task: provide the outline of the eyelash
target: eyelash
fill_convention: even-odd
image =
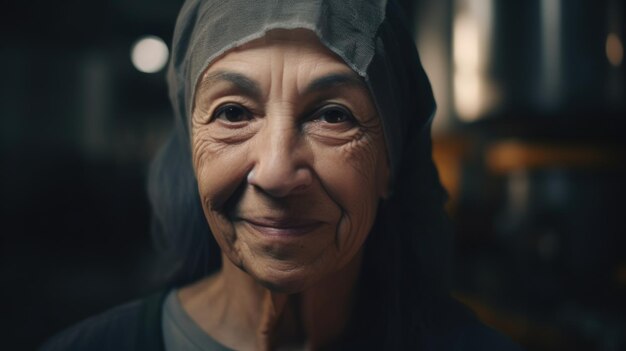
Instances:
[[[238,104],[233,103],[229,103],[224,105],[217,108],[211,117],[211,121],[213,121],[220,118],[221,115],[228,112],[230,110],[231,112],[236,109],[240,113],[244,113],[244,119],[237,121],[232,121],[227,118],[222,118],[229,123],[236,123],[241,122],[245,120],[251,120],[253,117],[253,113],[248,109]]]
[[[324,116],[330,112],[341,112],[346,119],[338,122],[332,122],[326,121],[327,123],[332,124],[341,124],[346,122],[352,124],[352,125],[357,124],[357,120],[349,109],[343,106],[334,104],[332,105],[327,105],[317,110],[312,116],[311,120],[322,120],[323,116]]]

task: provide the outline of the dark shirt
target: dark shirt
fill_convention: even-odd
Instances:
[[[90,318],[66,330],[50,339],[41,347],[40,351],[82,350],[97,351],[126,351],[137,350],[164,351],[162,324],[162,312],[164,301],[169,291],[161,291],[146,298],[116,307],[101,314]],[[439,331],[431,331],[421,344],[422,350],[433,351],[521,351],[521,348],[502,335],[475,320],[451,329],[443,329]]]

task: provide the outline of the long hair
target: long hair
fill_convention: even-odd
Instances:
[[[451,231],[444,209],[446,195],[439,181],[437,171],[432,159],[430,128],[435,106],[429,82],[422,68],[411,36],[402,21],[398,7],[390,2],[387,6],[385,20],[378,29],[377,54],[371,62],[366,79],[385,128],[386,140],[391,156],[393,183],[391,196],[380,204],[376,221],[366,242],[357,302],[350,329],[353,335],[360,334],[347,344],[360,340],[359,344],[368,348],[381,347],[392,349],[416,348],[420,337],[436,317],[437,300],[448,290]],[[155,159],[150,170],[148,190],[153,212],[152,230],[154,241],[162,256],[159,270],[168,286],[182,286],[206,276],[219,269],[221,257],[219,248],[211,233],[203,213],[190,155],[189,135],[183,121],[177,120],[177,126]],[[391,116],[416,116],[403,119],[399,125],[389,127]]]

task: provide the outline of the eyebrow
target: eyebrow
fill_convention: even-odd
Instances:
[[[258,83],[244,75],[239,73],[228,71],[217,71],[210,74],[206,75],[200,83],[202,87],[208,87],[218,82],[223,81],[230,83],[235,86],[244,94],[252,97],[258,99],[261,97],[262,93]]]
[[[334,73],[316,79],[308,85],[305,89],[303,94],[307,94],[318,91],[337,87],[338,86],[349,86],[359,88],[367,89],[364,82],[360,77],[353,73]]]
[[[203,88],[219,82],[225,81],[233,85],[244,94],[252,97],[258,99],[262,96],[262,92],[258,83],[252,79],[240,73],[229,71],[217,71],[210,74],[206,75],[200,84]],[[350,86],[363,89],[367,89],[366,85],[360,77],[353,73],[333,73],[318,78],[314,80],[304,89],[303,94],[304,95],[323,90],[334,88],[338,86]]]

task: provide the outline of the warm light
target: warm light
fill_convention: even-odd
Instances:
[[[480,115],[482,104],[481,74],[479,73],[481,68],[480,44],[480,33],[477,20],[468,15],[459,15],[454,19],[453,36],[453,55],[455,67],[454,80],[454,96],[455,106],[460,119],[468,122],[476,120]]]
[[[478,119],[483,109],[483,98],[484,94],[483,83],[480,76],[477,72],[473,72],[456,72],[454,76],[454,98],[457,111],[460,119],[466,122],[474,121]]]
[[[621,65],[623,58],[623,45],[618,35],[614,33],[610,33],[607,37],[606,44],[606,54],[609,61],[613,66],[618,67]]]
[[[147,36],[140,39],[133,45],[131,53],[131,60],[136,69],[145,73],[154,73],[160,71],[166,64],[168,59],[169,53],[167,46],[162,39],[155,36]]]
[[[456,0],[457,9],[453,22],[453,40],[452,44],[454,69],[453,82],[453,93],[455,110],[462,121],[471,122],[481,118],[485,113],[495,102],[494,89],[486,71],[489,64],[490,50],[490,42],[492,27],[492,0]]]
[[[455,18],[454,23],[453,34],[454,62],[457,67],[474,70],[478,69],[481,61],[480,52],[481,47],[480,42],[480,34],[477,21],[468,15],[460,15]]]

